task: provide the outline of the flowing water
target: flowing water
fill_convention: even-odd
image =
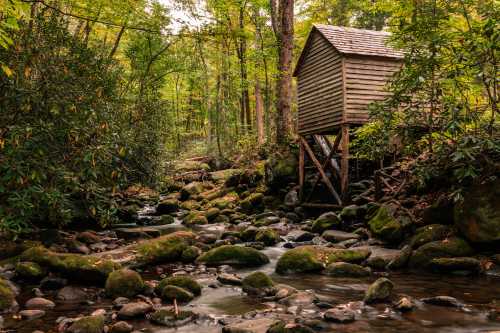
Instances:
[[[440,295],[453,296],[465,304],[464,308],[455,308],[429,305],[418,302],[415,310],[404,314],[393,311],[388,304],[380,304],[373,306],[363,306],[361,301],[368,286],[377,277],[361,278],[337,278],[320,275],[293,275],[281,276],[274,273],[276,261],[286,250],[281,244],[275,247],[266,248],[263,252],[270,258],[270,263],[258,269],[271,275],[275,282],[289,285],[301,290],[313,290],[322,301],[334,304],[347,304],[357,311],[356,322],[349,324],[332,324],[322,332],[427,333],[464,333],[500,331],[500,320],[489,319],[488,314],[490,310],[495,309],[500,313],[500,276],[484,276],[476,277],[429,275],[421,273],[390,273],[389,278],[395,283],[395,295],[408,295],[415,299]],[[190,303],[187,308],[203,315],[196,323],[173,329],[153,326],[145,319],[130,321],[136,329],[157,333],[221,333],[220,321],[254,311],[265,312],[273,305],[243,294],[239,287],[230,286],[210,287],[215,280],[214,275],[206,272],[196,277],[204,287],[202,295]],[[22,321],[6,316],[6,329],[24,333],[30,333],[35,330],[56,331],[56,321],[58,317],[74,317],[81,314],[88,314],[97,309],[111,310],[112,306],[109,299],[96,297],[97,291],[89,288],[89,295],[93,295],[93,303],[85,305],[62,303],[58,302],[56,308],[47,312],[45,317],[31,321]],[[21,291],[20,304],[32,296],[31,288],[28,287]],[[256,269],[243,268],[232,271],[242,277]],[[211,224],[209,232],[220,233],[224,229]],[[146,272],[145,279],[160,278]],[[53,299],[55,295],[46,295]],[[272,311],[266,314],[272,317]]]

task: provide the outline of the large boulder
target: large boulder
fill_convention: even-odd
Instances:
[[[257,212],[262,211],[263,207],[263,201],[264,195],[261,193],[253,193],[244,199],[244,200],[240,201],[240,205],[243,212],[249,214],[253,212]]]
[[[386,242],[391,243],[397,243],[401,241],[403,235],[402,230],[402,226],[400,222],[394,217],[392,208],[386,205],[382,205],[368,223],[370,229],[374,236]]]
[[[142,277],[136,272],[132,270],[128,269],[122,269],[112,272],[108,277],[105,286],[106,293],[110,296],[115,297],[133,297],[142,292],[145,286]]]
[[[186,200],[191,197],[200,193],[203,192],[203,184],[198,182],[191,182],[183,187],[180,192],[181,196],[180,195],[181,200]]]
[[[269,262],[269,258],[264,254],[253,248],[233,245],[224,245],[210,250],[199,257],[196,261],[211,266],[229,265],[238,266],[254,267],[263,265]]]
[[[371,285],[369,287],[365,294],[364,301],[366,303],[371,303],[380,302],[388,300],[392,293],[394,286],[393,282],[386,278],[379,278]]]
[[[442,240],[448,237],[452,232],[450,227],[445,225],[439,224],[431,224],[418,228],[416,231],[410,242],[413,248],[417,248],[422,245],[433,241],[437,241]]]
[[[87,255],[55,253],[41,246],[31,248],[23,252],[20,257],[22,261],[34,262],[41,266],[46,268],[50,271],[57,272],[81,282],[90,283],[101,283],[105,282],[109,274],[115,270],[121,268],[120,265],[112,261]]]
[[[173,213],[177,211],[179,208],[179,203],[177,199],[171,198],[167,198],[158,203],[158,205],[156,209],[156,213],[160,215]]]
[[[271,278],[262,272],[255,272],[245,277],[242,281],[242,287],[243,291],[247,293],[252,295],[265,296],[275,293],[274,283]]]
[[[325,230],[332,229],[339,226],[341,222],[339,217],[333,212],[326,212],[318,217],[313,223],[312,227],[312,231],[316,233],[323,233]]]
[[[465,194],[463,200],[456,205],[454,210],[455,224],[466,239],[473,243],[488,244],[492,245],[500,243],[500,179],[497,179],[496,181],[471,187]]]
[[[158,294],[161,294],[163,290],[166,286],[170,285],[182,288],[189,291],[195,296],[201,295],[202,286],[195,280],[188,276],[174,276],[170,277],[161,280],[155,290]]]
[[[67,330],[70,333],[100,333],[104,331],[105,320],[104,316],[89,316],[87,317],[83,317],[74,322]]]
[[[256,234],[255,239],[256,242],[261,242],[266,246],[272,246],[276,244],[280,241],[280,237],[277,231],[273,229],[267,228],[259,230]]]
[[[419,269],[422,268],[427,268],[431,261],[436,258],[464,257],[469,256],[475,252],[466,241],[460,238],[455,237],[439,241],[430,242],[421,246],[414,251],[413,252],[410,258],[410,267]]]
[[[265,168],[265,178],[266,182],[270,187],[278,190],[283,188],[289,185],[289,183],[296,183],[298,174],[298,159],[296,155],[289,151],[281,154],[279,153],[274,154],[270,157],[266,163]]]
[[[134,248],[137,253],[136,260],[136,264],[141,265],[160,263],[165,263],[181,261],[183,252],[192,244],[196,236],[193,233],[184,231],[179,231],[158,238],[140,243]]]

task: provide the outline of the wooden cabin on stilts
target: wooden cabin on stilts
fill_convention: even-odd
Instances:
[[[383,100],[388,94],[384,87],[391,77],[401,66],[403,53],[385,45],[390,33],[384,32],[317,24],[313,26],[294,72],[297,81],[298,93],[298,131],[300,143],[299,172],[300,197],[304,206],[315,207],[309,201],[320,180],[324,183],[331,194],[335,205],[342,205],[347,198],[349,183],[349,149],[350,133],[353,128],[369,122],[369,112],[368,107],[370,103]],[[314,164],[317,174],[309,193],[304,193],[305,169],[306,156]],[[316,152],[314,148],[324,156],[322,160]],[[327,136],[336,136],[332,143]]]

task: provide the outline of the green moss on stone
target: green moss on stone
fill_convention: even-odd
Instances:
[[[75,322],[68,328],[68,332],[73,333],[99,333],[103,332],[104,328],[105,321],[104,316],[90,316],[84,317],[79,319]]]
[[[136,272],[132,270],[128,269],[122,269],[113,272],[109,275],[105,285],[105,289],[107,294],[112,297],[127,297],[129,298],[135,296],[143,291],[145,286],[142,277]]]
[[[179,231],[174,233],[141,243],[136,246],[137,256],[137,263],[142,265],[158,263],[164,263],[180,261],[184,250],[194,241],[195,236],[192,232]]]
[[[439,241],[429,242],[416,249],[411,255],[409,264],[413,268],[427,268],[432,259],[437,258],[462,257],[469,256],[475,252],[466,241],[460,238],[455,237]]]
[[[10,308],[11,308],[15,300],[15,295],[12,289],[8,283],[7,281],[2,278],[0,278],[0,311],[6,310]]]
[[[327,212],[319,216],[313,223],[312,227],[312,231],[316,233],[322,233],[326,230],[330,229],[334,229],[336,227],[340,226],[340,222],[341,223],[339,218],[335,213],[331,212]]]
[[[40,279],[44,277],[46,273],[46,271],[38,264],[34,262],[18,262],[15,267],[16,275],[20,277],[20,278],[29,279]]]
[[[242,211],[248,214],[254,212],[256,212],[262,210],[263,206],[262,204],[263,202],[264,195],[261,193],[253,193],[244,199],[244,200],[240,201],[240,205],[242,209]]]
[[[195,211],[194,211],[190,213],[183,219],[183,223],[189,226],[194,225],[203,225],[208,224],[208,220],[207,219],[203,213]]]
[[[213,249],[201,255],[197,260],[197,262],[206,264],[210,266],[228,265],[254,267],[260,266],[269,262],[269,258],[264,254],[252,248],[232,245],[225,245]]]
[[[182,252],[181,257],[181,261],[184,263],[192,263],[198,258],[201,253],[201,251],[198,247],[194,246],[189,246]]]
[[[255,272],[245,277],[242,281],[242,287],[243,291],[248,293],[253,294],[260,290],[268,288],[273,288],[274,284],[271,278],[262,272]]]
[[[332,251],[329,249],[318,246],[302,246],[286,251],[279,259],[276,266],[276,271],[278,274],[297,273],[315,272],[320,271],[324,268],[327,257]]]
[[[351,249],[335,249],[328,257],[328,263],[338,262],[355,263],[361,263],[371,255],[371,251],[368,249],[357,249],[353,248]]]
[[[194,295],[197,296],[201,295],[202,286],[195,280],[187,276],[176,276],[174,277],[169,277],[161,280],[155,290],[159,293],[168,285],[171,285],[183,288],[189,291]]]
[[[389,207],[385,206],[381,206],[378,210],[374,217],[368,222],[370,229],[375,237],[379,238],[384,241],[392,243],[396,243],[401,241],[402,235],[402,227],[398,220],[394,218],[391,212]]]
[[[451,230],[449,226],[438,224],[433,224],[424,226],[416,230],[415,234],[411,239],[410,243],[412,247],[417,248],[422,245],[433,241],[437,241],[442,240],[449,236]]]
[[[255,241],[264,243],[264,245],[268,246],[272,246],[276,244],[280,241],[280,237],[277,231],[273,229],[267,228],[258,231],[255,237]]]
[[[192,300],[194,297],[193,293],[184,288],[172,285],[166,285],[161,291],[161,298],[164,300],[172,302],[172,301],[176,300],[177,302],[186,303]]]

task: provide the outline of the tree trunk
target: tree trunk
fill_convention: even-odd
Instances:
[[[246,128],[250,132],[252,119],[251,118],[250,102],[248,84],[248,75],[246,59],[246,52],[247,46],[246,37],[242,34],[239,39],[238,56],[240,64],[241,84],[241,111],[240,115],[242,128]],[[239,25],[240,33],[243,33],[245,26],[244,21],[245,7],[246,1],[240,5],[239,16]]]
[[[263,144],[265,141],[264,126],[263,103],[262,95],[261,93],[260,82],[258,78],[256,78],[255,85],[255,106],[256,124],[258,144]]]
[[[278,43],[278,78],[276,96],[277,100],[276,125],[276,140],[278,144],[286,143],[291,133],[292,76],[293,44],[294,25],[293,24],[294,14],[293,16],[294,0],[281,0],[276,14],[276,4],[274,0],[271,0],[272,18],[272,22]]]

